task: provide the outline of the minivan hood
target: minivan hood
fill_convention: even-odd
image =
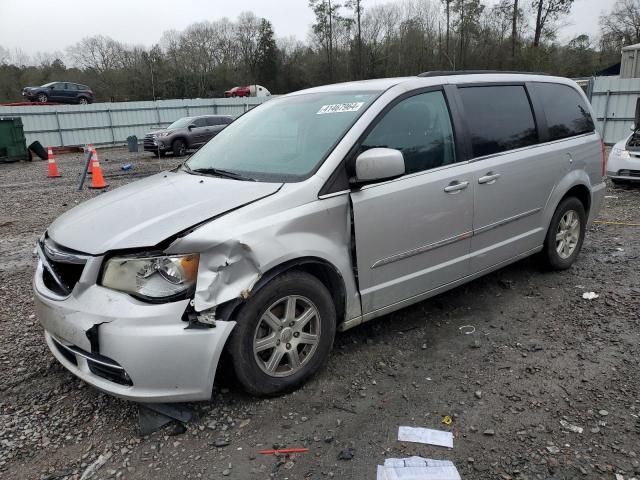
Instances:
[[[47,232],[53,241],[64,247],[94,255],[102,254],[110,250],[134,248],[151,247],[176,234],[197,224],[273,194],[279,190],[281,183],[248,182],[222,178],[188,174],[182,171],[161,173],[124,186],[87,201],[63,214],[52,223]]]

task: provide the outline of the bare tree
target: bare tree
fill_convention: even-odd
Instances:
[[[609,14],[600,17],[600,24],[605,48],[618,50],[626,45],[640,43],[640,0],[617,0]]]
[[[356,71],[358,79],[363,77],[362,67],[362,19],[361,19],[363,11],[362,0],[348,0],[345,5],[347,7],[353,10],[356,27],[356,34],[357,56],[357,67]]]
[[[570,13],[572,5],[574,0],[533,0],[531,5],[536,13],[533,47],[538,47],[540,44],[541,38],[545,30],[549,28],[556,21],[561,17]]]
[[[260,36],[261,20],[253,12],[244,12],[240,14],[235,31],[235,36],[240,54],[241,64],[245,66],[245,75],[249,77],[249,83],[256,83],[257,71],[257,66],[259,61],[258,54]]]

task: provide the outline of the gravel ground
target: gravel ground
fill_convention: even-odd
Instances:
[[[184,433],[173,425],[146,437],[138,436],[136,406],[107,396],[82,383],[60,366],[47,351],[31,300],[32,250],[35,240],[57,215],[101,191],[76,191],[83,162],[80,155],[61,155],[57,160],[63,178],[46,179],[46,162],[0,165],[0,477],[9,479],[152,478],[323,479],[374,479],[376,466],[386,458],[416,455],[454,461],[463,479],[543,479],[640,477],[640,321],[639,226],[598,224],[590,228],[579,261],[570,271],[546,274],[532,257],[474,282],[339,335],[328,367],[298,392],[268,400],[249,397],[230,384],[219,385],[211,402],[191,405],[197,416]],[[151,173],[177,165],[179,159],[134,155],[117,149],[98,152],[110,189]],[[640,224],[640,187],[610,188],[599,220]],[[396,441],[400,424],[452,430],[455,437],[453,450]],[[258,455],[259,450],[275,446],[309,447],[309,453],[283,457]],[[600,298],[584,301],[583,292],[595,291]],[[454,418],[450,427],[441,423],[446,414]],[[131,162],[134,169],[124,173],[120,166]],[[583,427],[582,433],[570,432],[568,425]]]

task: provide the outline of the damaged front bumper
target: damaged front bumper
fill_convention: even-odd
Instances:
[[[189,324],[181,319],[190,300],[156,304],[145,303],[126,294],[111,290],[87,281],[64,299],[52,295],[43,282],[43,266],[40,260],[34,278],[34,292],[37,315],[45,330],[46,343],[59,362],[78,377],[100,390],[124,399],[141,402],[175,402],[205,400],[210,399],[217,365],[222,349],[236,322],[216,321],[214,328],[186,328]],[[83,276],[94,269],[88,264]],[[91,262],[100,262],[95,257]]]

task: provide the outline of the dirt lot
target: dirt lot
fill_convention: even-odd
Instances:
[[[57,159],[63,178],[46,180],[46,162],[0,165],[0,459],[1,479],[77,479],[101,455],[109,458],[92,478],[161,479],[181,478],[292,479],[374,479],[376,466],[386,458],[415,455],[453,460],[464,479],[497,478],[614,478],[617,472],[626,479],[640,475],[640,272],[640,227],[597,224],[589,230],[580,259],[571,270],[560,273],[543,273],[534,259],[528,259],[445,294],[339,335],[329,365],[321,374],[296,393],[270,400],[250,398],[231,385],[220,385],[212,402],[193,405],[199,418],[181,435],[170,427],[144,438],[138,437],[136,406],[104,395],[76,379],[55,361],[45,346],[31,301],[32,251],[35,240],[56,216],[100,191],[76,191],[82,161],[79,155],[65,155]],[[132,156],[119,149],[100,153],[110,189],[178,163],[175,158],[155,159],[148,155]],[[610,188],[600,220],[640,224],[640,187]],[[455,437],[453,450],[396,441],[400,424],[453,430]],[[309,447],[309,453],[280,458],[258,455],[258,450],[274,446]],[[582,433],[569,432],[560,424],[562,420],[585,429]],[[600,295],[596,300],[583,300],[582,293],[593,291]],[[454,417],[451,427],[440,423],[445,414]],[[467,335],[459,327],[472,324],[476,332]],[[353,453],[351,460],[338,460],[341,451]],[[124,173],[120,167],[131,160],[134,169]]]

